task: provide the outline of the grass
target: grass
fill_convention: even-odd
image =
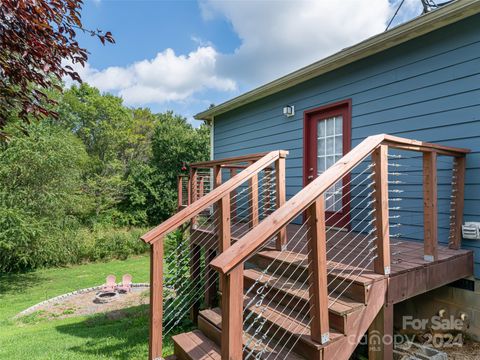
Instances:
[[[119,277],[125,273],[130,273],[133,277],[134,282],[149,282],[149,256],[138,256],[123,261],[116,260],[105,263],[96,263],[56,269],[47,269],[29,273],[0,276],[0,359],[146,359],[148,352],[148,306],[137,306],[126,309],[121,318],[108,317],[104,314],[51,320],[45,320],[37,313],[33,313],[21,321],[12,319],[17,313],[41,301],[72,291],[97,285],[104,283],[106,275],[112,273]],[[171,344],[166,343],[166,352],[171,352]]]

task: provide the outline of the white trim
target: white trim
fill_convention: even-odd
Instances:
[[[458,0],[450,4],[414,19],[368,39],[312,64],[291,73],[216,106],[195,115],[197,120],[212,120],[216,116],[244,105],[286,89],[359,60],[381,52],[388,49],[476,14],[480,12],[480,0]]]

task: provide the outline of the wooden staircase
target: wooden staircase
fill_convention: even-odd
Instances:
[[[357,339],[364,322],[363,335],[382,306],[386,288],[384,275],[372,278],[359,277],[346,289],[337,286],[337,291],[329,293],[330,304],[329,308],[330,340],[324,345],[312,340],[308,323],[309,315],[309,288],[304,282],[308,275],[305,256],[288,251],[281,252],[270,250],[258,253],[248,262],[244,274],[244,289],[259,287],[266,283],[268,291],[266,306],[259,307],[250,303],[248,295],[244,300],[244,307],[246,322],[245,329],[256,318],[264,319],[267,337],[263,339],[254,334],[255,326],[245,333],[243,341],[246,346],[245,354],[257,354],[257,349],[266,349],[262,355],[262,359],[324,359],[324,353],[335,354],[344,358],[348,358],[358,343],[349,344],[347,339]],[[180,360],[221,359],[221,344],[222,314],[219,307],[200,311],[198,318],[198,330],[174,336],[175,354]],[[336,280],[331,273],[329,281],[335,280],[332,285],[352,280],[354,276],[344,276],[340,274]],[[275,275],[283,272],[284,267],[295,280],[290,280],[285,276]],[[277,340],[288,339],[279,346]],[[271,272],[263,273],[268,265]],[[273,284],[272,289],[267,285]]]
[[[180,360],[207,359],[239,360],[243,358],[282,359],[347,360],[367,331],[379,331],[379,335],[393,334],[391,298],[404,298],[406,277],[399,277],[395,288],[390,289],[392,266],[399,266],[391,261],[389,211],[389,149],[421,153],[424,175],[424,246],[421,250],[419,266],[439,260],[437,228],[437,155],[453,157],[452,202],[449,247],[454,250],[460,248],[465,164],[465,155],[470,150],[455,148],[381,134],[368,137],[286,202],[285,167],[286,150],[193,164],[190,169],[187,205],[179,198],[179,212],[143,236],[142,240],[151,245],[150,338],[149,360],[162,359],[164,332],[172,333],[172,317],[179,321],[190,314],[198,326],[196,330],[173,336],[174,356]],[[344,229],[346,245],[335,248],[339,243],[327,236],[325,194],[337,183],[349,177],[358,165],[366,163],[371,173],[369,185],[373,190],[368,194],[370,210],[357,221],[368,223],[372,230]],[[187,287],[165,288],[163,283],[177,274],[171,273],[164,277],[166,257],[173,254],[183,255],[189,265]],[[167,236],[178,229],[188,229],[187,247],[164,254]],[[245,202],[249,210],[246,232],[240,232],[233,221],[241,213],[235,196],[249,188],[249,196]],[[288,228],[304,215],[305,247],[297,247],[299,241],[288,234]],[[209,194],[203,194],[203,180],[198,181],[199,168],[211,168],[212,177]],[[379,350],[368,349],[376,360],[392,358],[392,346],[381,342]],[[260,198],[264,181],[274,176],[275,201],[271,201],[271,194]],[[177,313],[171,311],[175,302],[165,298],[165,290],[176,300],[186,299],[187,306]],[[415,284],[409,294],[442,284],[431,276],[431,284]],[[199,300],[195,296],[203,291],[207,308],[198,312]],[[230,170],[230,179],[224,181],[221,170]],[[222,298],[219,307],[213,306],[215,296]],[[326,257],[332,251],[343,260]],[[369,260],[362,265],[352,260],[359,258]],[[183,189],[184,180],[179,177],[179,192]],[[199,219],[202,215],[211,217],[210,222]],[[215,291],[218,278],[221,291]],[[261,213],[259,203],[268,211]],[[350,215],[350,207],[345,207],[345,213]]]

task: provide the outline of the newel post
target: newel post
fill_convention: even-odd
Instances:
[[[281,157],[275,162],[275,166],[276,178],[275,176],[276,184],[276,208],[278,209],[283,206],[286,201],[286,184],[285,180],[286,174],[286,161],[285,157]],[[282,250],[286,247],[287,241],[286,226],[279,231],[276,241],[276,250]]]
[[[163,238],[151,244],[150,255],[150,332],[149,355],[149,359],[152,360],[162,359],[162,333],[163,311]]]
[[[230,273],[221,276],[222,280],[222,302],[221,300],[222,318],[221,349],[221,359],[232,360],[242,360],[243,356],[243,308],[244,268],[243,263],[233,269]]]
[[[424,205],[424,259],[427,261],[434,261],[438,259],[438,229],[437,192],[437,152],[425,152],[423,155],[423,183]]]
[[[221,358],[231,360],[242,360],[243,332],[243,268],[243,263],[229,273],[220,276],[220,286],[222,290],[221,304],[222,314],[221,353]],[[220,252],[223,252],[231,246],[231,237],[230,194],[226,194],[219,202],[218,221],[218,226],[219,244]]]
[[[457,157],[454,158],[452,186],[452,198],[450,218],[450,234],[449,247],[453,249],[459,249],[461,244],[462,234],[463,213],[464,203],[465,174],[466,170],[466,157]]]
[[[328,292],[326,245],[325,208],[325,202],[323,194],[308,208],[309,236],[309,275],[310,309],[312,321],[311,324],[311,334],[312,340],[323,344],[329,341],[329,314],[328,309],[329,305]]]
[[[377,256],[374,261],[374,271],[379,274],[387,275],[390,274],[390,244],[389,221],[388,179],[388,145],[380,145],[372,154],[372,161],[374,164],[374,185],[375,191],[374,195],[375,217],[375,231],[377,250]]]

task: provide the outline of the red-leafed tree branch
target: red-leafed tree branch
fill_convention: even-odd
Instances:
[[[102,43],[115,43],[111,33],[98,30],[85,30],[81,21],[82,0],[0,0],[0,139],[5,137],[4,129],[12,112],[18,113],[18,117],[23,121],[28,122],[32,119],[39,119],[45,116],[57,116],[52,106],[56,102],[48,96],[47,91],[53,88],[61,90],[59,83],[62,78],[67,76],[74,80],[81,81],[78,73],[70,66],[62,66],[62,62],[66,60],[73,64],[78,63],[84,65],[88,58],[88,51],[80,46],[76,39],[77,31],[82,31],[98,38]]]

